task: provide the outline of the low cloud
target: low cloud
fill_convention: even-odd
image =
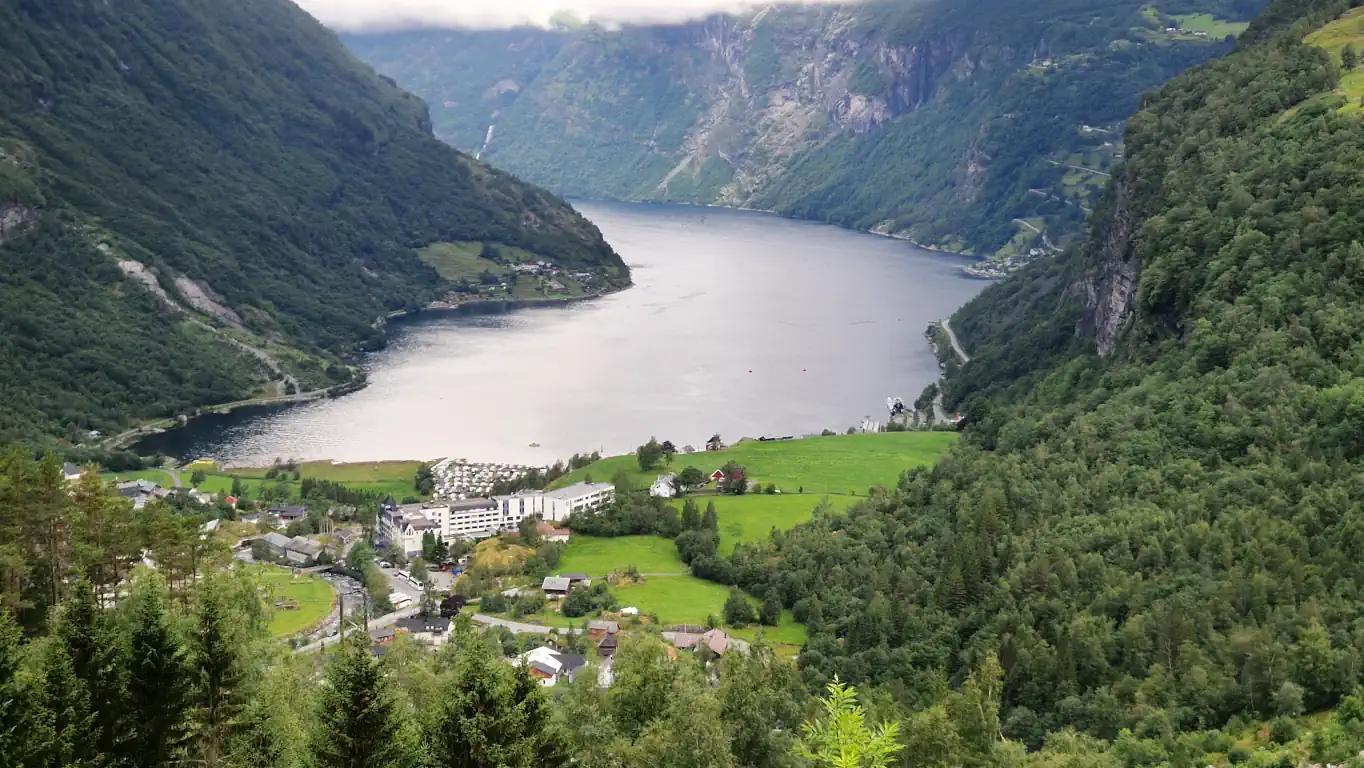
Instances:
[[[494,29],[525,25],[547,26],[553,19],[566,14],[581,20],[590,20],[606,24],[676,23],[697,19],[714,13],[739,12],[772,4],[753,0],[295,0],[298,5],[329,27],[343,31],[386,31],[421,28],[455,28]],[[816,4],[821,0],[797,0],[804,4]]]

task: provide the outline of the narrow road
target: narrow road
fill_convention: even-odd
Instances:
[[[542,634],[552,631],[557,631],[558,628],[541,625],[537,625],[505,620],[480,614],[473,614],[472,621],[489,626],[500,626],[505,627],[516,633],[535,633]],[[574,634],[580,634],[584,631],[580,628],[574,628]]]
[[[942,320],[942,327],[946,332],[953,348],[962,363],[970,362],[970,358],[964,350],[951,328],[949,319]]]
[[[395,624],[398,620],[418,614],[419,607],[413,606],[369,620],[369,629],[371,630]],[[301,646],[294,650],[299,653],[310,653],[321,650],[327,646],[336,644],[344,635],[356,631],[365,631],[364,626],[348,628],[344,633]]]
[[[1110,174],[1097,170],[1075,165],[1060,162],[1048,159],[1047,162],[1057,166],[1070,168],[1077,170],[1084,171],[1102,176],[1111,178]]]

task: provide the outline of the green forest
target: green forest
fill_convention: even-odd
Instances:
[[[116,430],[133,419],[171,416],[196,406],[250,397],[271,377],[258,361],[222,340],[227,337],[271,352],[298,376],[322,385],[348,379],[347,357],[383,340],[374,322],[387,312],[423,306],[443,288],[438,275],[418,259],[416,250],[436,241],[493,241],[526,249],[565,267],[597,270],[616,288],[629,282],[625,267],[592,226],[555,197],[470,160],[432,138],[426,106],[351,57],[332,34],[289,2],[273,0],[215,3],[186,0],[140,0],[115,7],[93,0],[59,3],[18,0],[0,6],[0,248],[6,267],[0,275],[0,437],[12,440]],[[160,296],[124,274],[132,263],[140,264]]]
[[[989,288],[952,318],[971,362],[950,365],[943,398],[967,416],[960,438],[935,466],[910,470],[839,515],[820,508],[809,522],[707,558],[708,575],[793,612],[809,633],[794,665],[757,645],[748,653],[671,657],[649,636],[625,638],[606,689],[593,676],[545,689],[503,660],[516,651],[460,621],[439,653],[401,642],[377,660],[362,640],[345,641],[318,660],[264,637],[268,609],[220,547],[197,537],[199,521],[155,502],[135,512],[90,474],[66,488],[57,458],[15,449],[0,455],[0,748],[6,765],[543,766],[735,768],[739,766],[1145,768],[1358,766],[1364,758],[1364,575],[1354,542],[1364,539],[1364,189],[1364,122],[1339,86],[1358,64],[1364,11],[1334,0],[1273,0],[1228,54],[1146,94],[1125,128],[1126,152],[1082,242]],[[134,568],[144,552],[158,569]]]

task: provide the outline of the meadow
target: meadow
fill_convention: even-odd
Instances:
[[[584,573],[593,578],[600,578],[612,572],[632,565],[641,573],[674,574],[685,574],[687,569],[680,559],[673,541],[659,536],[646,535],[605,538],[578,535],[573,537],[560,560],[556,573]]]
[[[649,472],[641,471],[634,455],[609,457],[568,474],[554,483],[552,487],[560,487],[590,478],[596,481],[611,481],[623,472],[637,485],[649,485],[659,473],[680,471],[690,465],[707,474],[731,461],[744,465],[750,479],[763,484],[773,483],[784,493],[863,495],[874,485],[893,485],[904,469],[934,464],[958,437],[954,432],[890,432],[886,433],[829,436],[780,441],[743,441],[721,451],[677,454],[671,463]]]
[[[285,638],[305,630],[323,620],[331,611],[335,598],[335,592],[331,585],[316,575],[309,574],[295,578],[289,569],[272,566],[259,566],[256,570],[258,581],[267,591],[270,598],[267,604],[270,611],[269,630],[274,637]],[[292,610],[273,607],[269,603],[285,600],[294,601],[298,607]]]
[[[421,463],[417,461],[395,461],[337,464],[328,461],[300,462],[296,467],[300,477],[338,482],[355,489],[369,491],[398,500],[416,495],[415,474]],[[268,467],[239,467],[223,468],[216,465],[197,462],[177,470],[153,469],[101,474],[106,480],[119,481],[146,479],[168,488],[174,487],[174,473],[178,473],[181,483],[188,489],[194,468],[205,470],[205,478],[196,488],[207,493],[230,492],[234,477],[239,479],[249,496],[257,496],[262,486],[282,484],[290,488],[293,497],[299,494],[300,482],[290,479],[267,479]]]

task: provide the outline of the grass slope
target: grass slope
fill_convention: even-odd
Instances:
[[[723,451],[679,454],[670,466],[659,471],[677,472],[688,466],[694,466],[707,474],[730,461],[745,465],[750,478],[763,484],[774,483],[784,492],[793,493],[803,488],[806,494],[861,494],[874,485],[891,485],[905,469],[933,464],[958,437],[954,432],[901,432],[807,438],[798,440],[765,442],[744,441]],[[568,474],[554,484],[559,487],[590,478],[599,481],[610,481],[623,471],[639,485],[650,484],[659,472],[642,472],[633,454],[606,458]]]
[[[1341,51],[1347,44],[1353,46],[1357,52],[1364,52],[1364,8],[1357,8],[1346,13],[1339,19],[1313,32],[1305,38],[1305,42],[1329,52],[1337,64],[1341,64]],[[1357,67],[1352,70],[1343,70],[1335,93],[1346,97],[1346,102],[1339,110],[1345,113],[1361,113],[1361,102],[1364,98],[1364,68]]]
[[[685,574],[687,569],[680,559],[673,541],[657,536],[642,535],[613,538],[603,538],[587,536],[574,536],[568,545],[556,573],[585,573],[595,578],[604,576],[615,570],[633,565],[642,573],[667,574]]]
[[[714,502],[719,520],[720,554],[731,554],[736,544],[749,543],[766,540],[773,529],[786,530],[809,520],[815,507],[825,500],[836,510],[841,512],[855,501],[851,496],[819,496],[807,493],[787,495],[752,494],[740,497],[728,496],[711,496],[695,499],[702,510],[708,502]]]

